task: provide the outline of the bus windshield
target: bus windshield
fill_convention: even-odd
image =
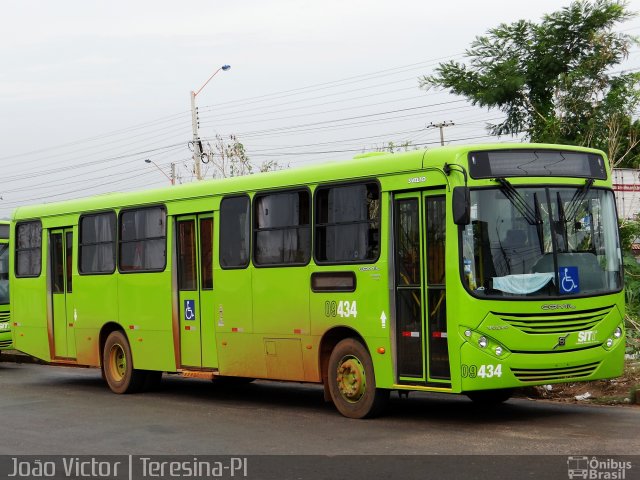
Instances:
[[[472,293],[479,297],[562,297],[601,294],[617,291],[622,288],[622,265],[613,192],[607,190],[591,188],[593,182],[589,179],[582,187],[514,187],[507,180],[499,179],[500,187],[496,188],[471,190],[471,223],[464,228],[461,236],[463,261],[462,272],[463,282]]]

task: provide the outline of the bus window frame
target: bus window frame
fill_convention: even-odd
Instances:
[[[251,213],[253,217],[251,220],[251,237],[250,256],[252,265],[256,268],[277,268],[300,267],[308,266],[314,256],[314,244],[313,240],[314,222],[313,210],[314,198],[314,194],[308,186],[300,185],[302,186],[282,189],[266,190],[256,192],[251,200]],[[265,231],[284,230],[296,228],[296,226],[280,227],[265,229],[257,229],[256,200],[269,195],[275,195],[291,193],[296,193],[298,192],[306,192],[309,196],[309,223],[308,225],[310,237],[310,248],[308,257],[306,262],[288,263],[256,263],[255,254],[256,239],[258,231]]]
[[[117,269],[119,250],[119,216],[117,210],[109,209],[110,210],[99,211],[81,214],[78,220],[78,242],[77,265],[78,274],[82,276],[107,275],[111,275],[115,273]],[[82,238],[82,220],[87,217],[103,215],[108,213],[112,213],[115,217],[115,234],[114,245],[115,243],[114,267],[112,271],[108,272],[83,272],[81,269],[82,246],[99,245],[108,243],[106,242],[102,242],[84,245],[80,243]]]
[[[324,183],[316,185],[313,194],[313,209],[312,207],[313,222],[312,241],[313,259],[316,265],[321,266],[344,265],[375,264],[379,260],[382,253],[383,245],[382,225],[383,191],[381,184],[378,178],[366,178],[364,179],[358,179],[354,181],[344,181]],[[378,215],[379,231],[379,247],[376,257],[372,259],[351,261],[338,261],[340,262],[319,260],[317,257],[317,249],[318,245],[317,236],[317,230],[319,226],[317,221],[318,217],[317,198],[318,191],[325,189],[346,186],[355,186],[360,184],[364,185],[371,184],[375,184],[378,189],[380,207]],[[368,219],[366,223],[372,223]]]
[[[165,204],[153,204],[151,205],[147,205],[123,208],[118,212],[117,235],[118,240],[117,259],[117,269],[119,274],[155,273],[160,273],[166,271],[168,248],[168,229],[169,217],[166,206]],[[159,208],[165,212],[164,237],[152,237],[144,238],[143,241],[164,238],[164,263],[162,268],[154,269],[122,270],[121,265],[122,244],[123,246],[121,231],[123,214],[134,211],[154,209],[155,208]],[[128,243],[134,242],[134,240],[123,242]]]

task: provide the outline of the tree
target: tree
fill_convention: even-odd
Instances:
[[[228,139],[216,134],[214,144],[207,143],[204,156],[207,160],[207,165],[204,171],[205,178],[210,170],[213,178],[225,178],[252,174],[256,171],[263,172],[279,170],[284,168],[288,168],[289,165],[283,166],[276,160],[267,160],[258,165],[251,162],[243,144],[239,141],[235,135],[229,135]]]
[[[419,147],[414,146],[410,140],[406,140],[398,144],[392,141],[390,141],[385,144],[383,142],[382,146],[377,146],[373,148],[373,151],[380,152],[387,152],[391,153],[400,152],[404,151],[405,153],[411,149],[415,150]]]
[[[636,15],[628,11],[626,2],[607,0],[576,1],[556,12],[544,16],[540,23],[523,20],[510,24],[502,24],[475,39],[466,53],[467,63],[452,61],[439,64],[433,75],[420,77],[419,81],[422,88],[440,87],[467,97],[472,104],[501,110],[506,116],[502,122],[488,125],[490,132],[495,135],[518,134],[533,142],[574,144],[600,148],[609,154],[613,166],[631,166],[640,164],[640,123],[632,120],[632,114],[640,104],[640,72],[620,72],[615,69],[627,58],[630,48],[639,42],[629,34],[613,32],[613,28]]]

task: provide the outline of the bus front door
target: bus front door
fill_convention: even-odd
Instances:
[[[181,365],[187,367],[214,368],[218,367],[215,335],[213,297],[213,218],[211,214],[179,216],[176,222],[178,287]]]
[[[395,288],[396,314],[396,347],[397,375],[399,383],[448,383],[450,379],[447,340],[445,270],[445,233],[446,225],[445,194],[440,192],[415,192],[394,195]]]
[[[73,234],[72,227],[50,230],[50,265],[49,276],[52,310],[52,327],[54,352],[51,353],[53,358],[76,358],[75,334],[75,312],[73,306],[73,289],[72,278],[73,256]]]

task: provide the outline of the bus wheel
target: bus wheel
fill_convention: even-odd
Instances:
[[[497,389],[493,390],[482,390],[465,393],[473,402],[479,405],[485,406],[498,405],[508,400],[513,395],[513,389]]]
[[[331,398],[338,411],[344,416],[357,419],[377,416],[383,412],[388,403],[389,391],[376,388],[372,360],[365,347],[358,341],[350,337],[339,342],[332,351],[328,366],[328,381]]]
[[[132,355],[128,341],[125,335],[120,331],[114,331],[108,336],[104,346],[103,355],[103,367],[104,375],[108,385],[113,392],[118,394],[127,393],[132,393],[138,391],[143,385],[145,378],[144,372],[133,369]]]

